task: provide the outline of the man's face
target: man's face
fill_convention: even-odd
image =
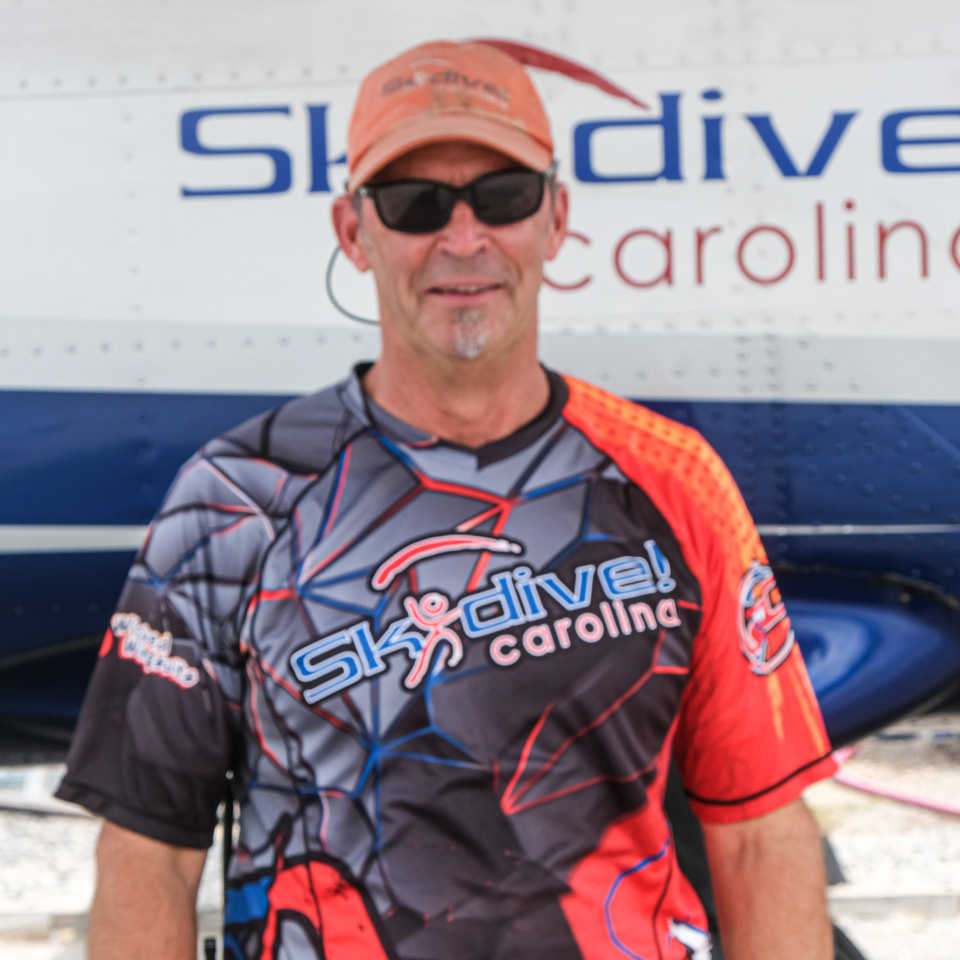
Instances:
[[[371,198],[363,198],[359,216],[347,198],[339,198],[334,207],[334,222],[342,249],[360,270],[372,269],[378,290],[384,355],[414,353],[425,359],[472,360],[481,357],[501,358],[525,344],[536,350],[537,295],[542,279],[543,262],[557,254],[566,231],[567,193],[560,184],[553,199],[548,185],[538,212],[520,222],[492,227],[479,221],[465,200],[458,201],[446,226],[428,234],[409,234],[389,229],[381,222]],[[399,157],[377,175],[376,182],[415,178],[462,186],[483,175],[518,165],[511,158],[485,147],[465,142],[430,144]]]

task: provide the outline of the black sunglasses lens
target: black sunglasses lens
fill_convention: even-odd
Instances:
[[[448,190],[443,190],[441,185],[427,182],[399,181],[378,186],[375,195],[375,201],[378,213],[383,223],[391,229],[413,233],[430,232],[441,228],[448,221],[453,205],[453,198]]]
[[[465,196],[479,220],[489,225],[504,225],[517,222],[530,216],[538,210],[543,198],[545,176],[528,168],[495,172],[482,177],[461,189],[431,181],[396,181],[377,185],[371,190],[380,219],[388,228],[409,233],[431,232],[446,226],[458,197]]]
[[[517,222],[530,216],[538,210],[543,199],[544,175],[531,170],[508,170],[489,175],[480,179],[473,184],[473,209],[479,220],[490,225],[503,225]]]

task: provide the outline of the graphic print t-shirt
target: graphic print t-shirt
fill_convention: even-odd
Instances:
[[[545,412],[510,437],[474,450],[418,433],[365,400],[357,375],[319,394],[295,400],[212,442],[182,468],[138,556],[106,636],[59,793],[123,826],[168,843],[201,849],[209,844],[228,769],[240,804],[242,828],[229,871],[224,945],[227,958],[527,960],[530,956],[592,960],[630,956],[703,959],[710,949],[703,909],[677,866],[662,801],[670,754],[677,758],[695,813],[705,821],[734,821],[773,811],[834,769],[822,723],[776,584],[745,506],[723,465],[696,432],[573,379],[551,375],[551,401]]]

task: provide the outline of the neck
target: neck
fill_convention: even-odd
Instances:
[[[384,354],[363,377],[363,386],[368,395],[387,412],[422,431],[465,446],[478,447],[507,436],[537,416],[547,405],[549,398],[549,381],[534,352],[527,356],[513,357],[509,362],[502,359],[452,361],[444,365],[395,363]]]

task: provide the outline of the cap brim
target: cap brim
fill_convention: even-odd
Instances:
[[[481,144],[506,155],[523,165],[539,171],[547,170],[553,159],[552,149],[534,138],[528,133],[510,124],[489,117],[471,114],[440,112],[430,115],[421,115],[413,122],[398,125],[360,157],[350,174],[347,192],[351,193],[385,166],[398,157],[418,147],[437,142],[464,141]]]

